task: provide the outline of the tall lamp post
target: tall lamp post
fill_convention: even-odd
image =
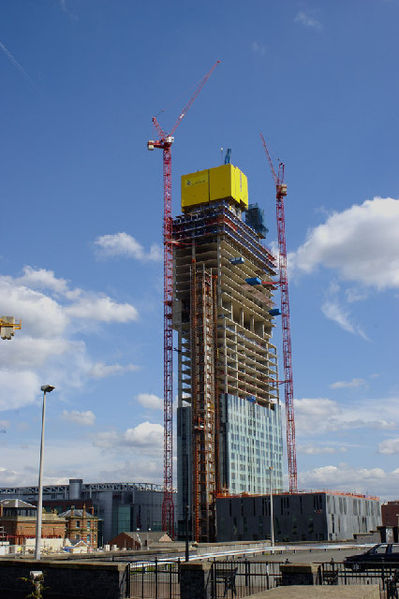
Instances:
[[[274,535],[274,522],[273,489],[273,467],[269,466],[270,478],[270,518],[271,540],[271,548],[273,552],[274,550],[274,546],[275,542]]]
[[[42,475],[43,465],[44,443],[45,421],[46,395],[55,389],[55,387],[51,385],[44,385],[40,387],[43,392],[42,417],[41,437],[40,452],[39,469],[38,492],[37,517],[36,522],[36,533],[35,556],[35,560],[40,560],[41,546],[42,522],[42,504],[43,492]]]

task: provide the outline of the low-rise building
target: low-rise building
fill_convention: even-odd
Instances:
[[[77,509],[73,506],[68,510],[62,513],[61,516],[66,522],[66,536],[72,544],[82,541],[92,548],[98,548],[98,532],[99,518],[94,515],[94,507],[89,511],[86,510],[86,506],[84,504],[82,509]]]
[[[15,545],[20,545],[24,544],[27,538],[34,538],[36,535],[36,529],[37,507],[25,501],[18,499],[9,499],[0,501],[0,526],[3,530],[3,536],[5,536],[6,540]],[[65,528],[66,522],[64,518],[60,517],[55,513],[48,513],[43,510],[42,521],[42,538],[65,538]]]
[[[353,539],[354,534],[376,531],[381,522],[381,512],[379,499],[353,494],[328,491],[320,492],[302,492],[294,494],[282,493],[273,495],[273,519],[275,540],[282,542],[309,541],[336,541]],[[263,496],[247,496],[221,497],[217,499],[217,540],[221,542],[269,539],[271,535],[270,495]]]
[[[107,543],[120,532],[128,530],[161,530],[162,514],[163,486],[150,483],[119,482],[111,483],[84,483],[82,479],[70,479],[68,484],[60,485],[44,485],[43,490],[43,505],[52,505],[58,510],[61,505],[64,511],[72,505],[81,508],[82,502],[94,506],[96,515],[101,519],[100,538],[99,544]],[[8,487],[0,488],[0,499],[14,499],[18,498],[31,503],[37,501],[38,489],[35,485],[30,487]]]

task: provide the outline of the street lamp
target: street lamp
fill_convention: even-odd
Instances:
[[[35,556],[35,560],[40,560],[42,525],[42,498],[43,494],[42,475],[43,464],[44,442],[45,420],[46,394],[49,393],[55,389],[55,387],[51,385],[44,385],[40,387],[43,392],[42,417],[41,437],[40,452],[39,469],[38,492],[37,517],[36,520],[36,533]]]
[[[146,537],[147,551],[149,548],[149,532],[151,532],[151,528],[148,528],[147,531]]]
[[[273,467],[269,466],[270,478],[270,517],[271,539],[271,548],[273,552],[274,550],[274,545],[275,541],[274,536],[274,521],[273,500],[273,480],[272,476],[273,472]]]

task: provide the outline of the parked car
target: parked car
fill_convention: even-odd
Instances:
[[[368,569],[382,568],[385,565],[399,568],[399,544],[388,544],[378,544],[367,551],[363,553],[347,557],[344,561],[344,566],[358,572]]]

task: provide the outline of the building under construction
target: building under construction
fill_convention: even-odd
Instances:
[[[179,537],[185,536],[187,525],[196,541],[216,541],[216,497],[239,494],[261,494],[282,489],[282,457],[283,449],[278,388],[277,353],[272,341],[273,319],[279,312],[273,304],[273,281],[276,266],[274,258],[262,243],[266,232],[261,211],[256,205],[248,204],[247,177],[230,163],[221,166],[183,176],[181,182],[182,214],[173,220],[173,242],[175,249],[173,324],[178,333],[178,400],[177,423],[178,489],[177,523]]]

